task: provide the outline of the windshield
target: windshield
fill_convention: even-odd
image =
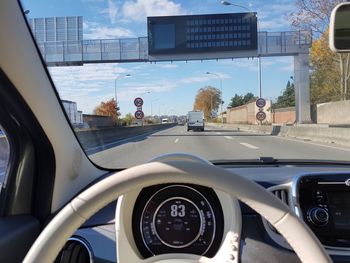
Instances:
[[[53,1],[23,0],[22,5],[26,18],[52,78],[69,121],[86,153],[93,162],[107,168],[125,168],[146,162],[162,154],[173,152],[183,152],[197,155],[212,161],[230,161],[268,157],[281,159],[350,161],[350,127],[349,54],[333,54],[328,47],[328,26],[331,10],[339,1],[326,1],[321,5],[316,1],[209,1],[133,0],[123,1],[107,0]]]

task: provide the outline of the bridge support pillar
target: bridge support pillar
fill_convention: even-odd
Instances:
[[[295,90],[296,112],[296,119],[297,123],[311,123],[310,95],[310,91],[309,58],[309,53],[300,53],[294,56],[294,80]]]

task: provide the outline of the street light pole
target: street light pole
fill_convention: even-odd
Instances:
[[[223,5],[227,5],[239,7],[247,10],[249,11],[251,10],[247,7],[240,5],[231,3],[228,1],[221,0],[221,4]]]
[[[117,108],[117,80],[125,77],[131,77],[131,75],[129,74],[125,74],[127,75],[117,77],[116,79],[115,77],[115,84],[114,86],[115,90],[115,95],[114,93],[115,97],[116,106]]]
[[[259,55],[258,59],[259,67],[259,98],[262,98],[262,75],[261,62],[261,58]]]

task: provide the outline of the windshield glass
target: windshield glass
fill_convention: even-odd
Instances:
[[[162,154],[173,152],[183,152],[197,155],[212,161],[230,161],[268,157],[281,159],[350,161],[350,127],[349,54],[337,55],[328,49],[328,26],[331,10],[339,1],[324,1],[321,6],[318,1],[209,1],[133,0],[123,1],[107,0],[53,1],[23,0],[22,5],[26,18],[61,99],[64,110],[85,151],[93,162],[107,168],[125,168],[148,161]]]

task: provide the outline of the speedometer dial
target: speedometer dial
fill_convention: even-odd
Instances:
[[[218,202],[213,196],[213,191],[209,189],[210,195],[209,199],[213,202],[218,214],[216,215],[211,204],[203,193],[193,187],[186,185],[169,185],[156,190],[152,195],[148,192],[149,197],[146,202],[141,193],[138,199],[141,203],[145,202],[141,213],[139,216],[137,210],[134,213],[133,226],[140,228],[134,232],[135,240],[142,240],[141,249],[141,253],[144,247],[148,253],[143,253],[149,255],[157,255],[167,253],[190,253],[200,255],[205,255],[213,245],[214,236],[222,234],[222,226],[217,227],[217,221],[222,222],[222,211],[218,209]]]
[[[157,238],[164,244],[170,247],[177,248],[183,248],[188,246],[195,242],[202,233],[203,218],[201,216],[199,208],[191,201],[185,198],[178,197],[168,199],[158,206],[153,217],[153,224]]]

